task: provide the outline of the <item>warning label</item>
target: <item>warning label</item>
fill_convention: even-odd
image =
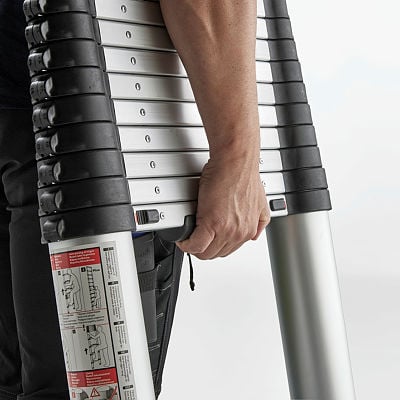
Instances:
[[[51,262],[65,360],[71,399],[78,400],[92,398],[98,400],[136,400],[135,389],[128,335],[126,331],[123,299],[118,271],[116,244],[112,242],[87,248],[77,247],[65,250],[51,255]]]

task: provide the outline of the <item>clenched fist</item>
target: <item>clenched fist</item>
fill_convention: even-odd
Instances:
[[[210,159],[203,169],[199,184],[198,203],[196,218],[196,228],[188,239],[175,243],[182,251],[192,254],[202,260],[224,257],[232,253],[249,240],[256,240],[270,221],[270,212],[266,198],[265,191],[260,179],[257,157],[256,162],[240,165],[239,160],[231,161]]]

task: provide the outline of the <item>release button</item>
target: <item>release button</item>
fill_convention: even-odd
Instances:
[[[285,199],[281,198],[283,199],[278,199],[270,200],[270,203],[269,201],[271,211],[277,211],[286,210],[287,206],[286,205]]]
[[[160,218],[158,210],[154,209],[150,209],[152,210],[140,210],[136,212],[137,222],[137,223],[141,225],[146,224],[155,223],[159,222]]]

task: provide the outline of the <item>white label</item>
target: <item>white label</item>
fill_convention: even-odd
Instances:
[[[76,400],[92,399],[97,400],[136,400],[136,395],[128,333],[126,329],[126,324],[115,241],[89,246],[79,246],[62,250],[62,252],[50,254],[64,356],[71,399]]]

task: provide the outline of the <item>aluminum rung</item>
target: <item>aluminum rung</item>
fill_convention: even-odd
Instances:
[[[179,151],[202,150],[209,150],[209,145],[204,128],[200,127],[167,127],[163,128],[151,127],[130,127],[120,126],[119,133],[122,150],[127,152],[140,151]],[[280,148],[279,136],[276,128],[261,128],[260,133],[261,145],[261,149],[276,149]]]
[[[198,192],[199,176],[192,176],[190,177],[168,178],[136,179],[128,180],[132,203],[133,205],[142,204],[162,203],[167,202],[192,201],[197,200]],[[266,194],[274,194],[285,193],[285,187],[282,173],[260,173],[260,177],[264,183],[265,190]]]
[[[172,176],[184,176],[200,174],[209,157],[209,151],[203,151],[199,152],[181,152],[147,153],[124,153],[123,156],[125,162],[126,176],[130,178],[163,177]],[[280,171],[283,169],[281,157],[279,150],[264,150],[260,152],[260,172],[267,172]]]

